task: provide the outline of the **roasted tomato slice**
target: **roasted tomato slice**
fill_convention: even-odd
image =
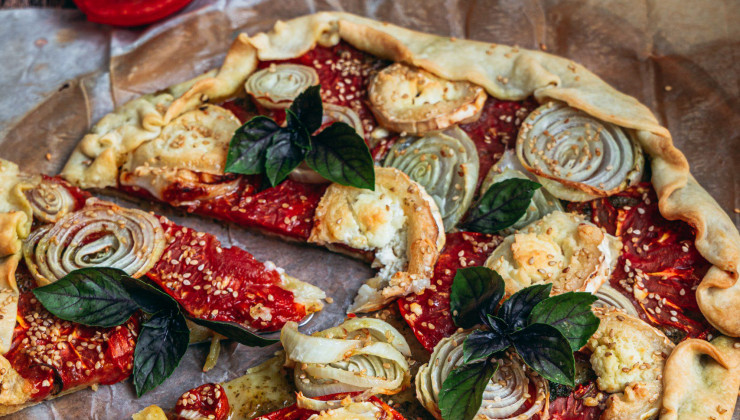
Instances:
[[[501,237],[497,236],[472,232],[457,232],[446,235],[446,245],[437,262],[430,287],[419,294],[413,294],[398,300],[400,311],[420,342],[427,350],[432,351],[437,343],[442,339],[450,335],[457,329],[450,314],[450,290],[457,268],[479,266],[483,264],[488,256],[501,241]]]
[[[603,411],[603,396],[598,391],[594,382],[578,385],[569,395],[559,397],[550,402],[549,413],[551,420],[595,420],[599,418]]]
[[[134,26],[152,23],[168,16],[178,11],[193,1],[191,0],[74,0],[75,3],[83,13],[85,13],[90,21],[100,23],[118,26]]]
[[[135,339],[138,332],[138,322],[134,316],[121,326],[109,328],[90,327],[62,320],[55,317],[45,310],[31,292],[21,293],[19,300],[17,322],[10,351],[4,355],[21,376],[30,382],[32,398],[38,401],[72,388],[97,384],[112,384],[126,379],[131,374],[135,343]]]
[[[230,407],[228,398],[223,388],[220,384],[208,383],[186,392],[177,401],[174,413],[177,419],[192,419],[196,418],[201,419],[223,420],[228,418]]]
[[[295,404],[277,411],[255,418],[255,420],[307,420],[318,413],[317,411],[299,408]],[[375,415],[380,420],[406,420],[403,416],[391,407],[376,397],[371,397],[367,400],[382,410]],[[335,394],[315,398],[321,400],[341,400],[349,396],[355,395],[358,393],[345,393],[341,394]]]
[[[712,328],[699,312],[694,291],[711,265],[699,253],[694,245],[695,233],[691,226],[681,221],[669,221],[660,214],[656,195],[650,183],[642,183],[623,192],[610,197],[570,205],[569,209],[589,214],[593,222],[620,238],[624,246],[616,268],[611,276],[610,284],[630,299],[638,310],[641,318],[655,326],[661,327],[676,341],[686,336],[705,339]]]

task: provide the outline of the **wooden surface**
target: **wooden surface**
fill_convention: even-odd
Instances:
[[[75,7],[75,6],[72,0],[0,0],[0,8],[12,8],[35,7],[67,8],[71,8]]]

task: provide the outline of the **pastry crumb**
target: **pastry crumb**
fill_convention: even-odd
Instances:
[[[46,153],[45,157],[47,161],[50,161],[52,157],[51,154],[52,153]]]
[[[734,211],[736,214],[740,214],[740,208],[735,208]]]
[[[547,51],[548,49],[547,45],[544,43],[540,43],[539,46],[542,51]]]
[[[326,297],[326,302],[330,304],[334,302],[334,299],[331,297]]]
[[[664,87],[665,91],[669,92],[670,91],[674,88],[671,87],[673,86],[667,85]]]

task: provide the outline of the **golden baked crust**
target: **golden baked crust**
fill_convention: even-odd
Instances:
[[[709,342],[697,339],[689,339],[679,344],[668,358],[663,375],[664,395],[662,402],[661,420],[694,419],[705,419],[728,420],[732,418],[740,386],[740,340],[720,336]]]
[[[382,267],[377,276],[369,280],[361,289],[351,311],[365,312],[379,309],[396,297],[405,295],[428,286],[435,265],[445,241],[444,229],[439,212],[433,200],[424,189],[402,172],[394,168],[375,167],[375,192],[337,184],[330,185],[320,202],[315,214],[313,228],[308,241],[319,245],[341,244],[358,249],[375,251],[376,258],[374,265]]]
[[[600,419],[606,420],[641,420],[655,418],[659,411],[663,389],[661,379],[666,359],[674,348],[674,344],[661,332],[638,318],[630,316],[615,308],[594,308],[593,311],[601,321],[598,329],[586,346],[591,352],[591,364],[598,377],[597,384],[600,390],[613,393],[607,400],[607,407]]]

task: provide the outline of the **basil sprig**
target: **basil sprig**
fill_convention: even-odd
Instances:
[[[199,319],[184,315],[181,307],[176,300],[146,278],[137,279],[129,276],[122,270],[103,267],[92,267],[75,270],[56,282],[33,290],[34,295],[49,312],[61,319],[89,326],[111,327],[123,324],[139,309],[144,315],[134,353],[132,378],[138,397],[158,386],[175,371],[189,344],[189,330],[186,323],[186,318],[240,343],[250,346],[267,346],[278,341],[259,337],[237,323]]]
[[[463,224],[466,230],[484,233],[495,233],[513,225],[524,216],[530,204],[535,191],[540,188],[541,184],[526,179],[516,178],[510,178],[491,185],[476,205],[472,207]]]
[[[534,285],[519,291],[499,305],[504,295],[505,285],[503,279],[493,270],[483,267],[470,267],[458,269],[453,280],[450,296],[452,315],[457,326],[464,328],[478,327],[463,342],[463,364],[454,369],[443,383],[438,399],[442,417],[446,420],[472,420],[481,405],[483,389],[499,366],[490,358],[512,348],[527,365],[543,377],[553,382],[573,387],[575,383],[575,362],[573,352],[581,348],[598,328],[600,322],[590,309],[596,297],[588,293],[570,292],[550,297],[552,284]]]
[[[263,116],[254,117],[236,131],[230,143],[225,170],[227,172],[247,175],[265,174],[271,186],[276,186],[281,182],[304,160],[309,167],[330,181],[344,185],[373,190],[375,185],[373,160],[364,139],[348,124],[341,122],[335,122],[316,135],[311,135],[322,126],[323,108],[320,93],[320,85],[315,85],[308,88],[298,96],[286,111],[286,125],[282,127],[269,117]]]

